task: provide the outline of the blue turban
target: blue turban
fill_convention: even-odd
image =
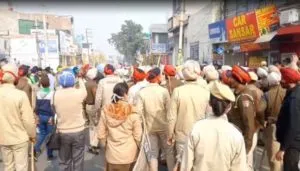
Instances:
[[[104,69],[105,65],[104,64],[100,64],[96,66],[98,67],[97,68],[98,72],[103,73],[104,73]]]
[[[75,76],[78,75],[80,69],[76,66],[75,67],[74,66],[72,70],[73,72],[73,73]]]
[[[69,71],[63,71],[61,75],[59,77],[59,84],[64,88],[73,87],[75,84],[75,78],[74,74]]]

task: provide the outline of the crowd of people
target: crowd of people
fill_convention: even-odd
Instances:
[[[0,73],[0,145],[5,171],[28,171],[29,156],[34,156],[37,163],[41,152],[46,151],[49,162],[54,159],[54,150],[58,150],[59,169],[63,171],[84,171],[84,161],[86,129],[89,133],[89,143],[88,152],[99,156],[102,148],[105,152],[105,170],[110,171],[121,171],[142,170],[157,171],[160,164],[166,164],[169,171],[246,171],[255,169],[254,160],[261,160],[254,157],[254,152],[257,145],[258,139],[262,138],[271,171],[293,171],[300,170],[300,107],[300,73],[297,65],[298,57],[294,55],[289,65],[269,65],[265,61],[257,68],[249,68],[237,65],[217,67],[210,65],[200,65],[198,61],[188,60],[181,66],[164,65],[160,66],[133,66],[117,70],[112,64],[101,64],[95,67],[88,64],[82,66],[68,67],[59,66],[55,72],[49,67],[44,69],[22,65],[18,67],[13,64],[2,62]],[[28,154],[30,144],[34,144],[34,154]],[[141,162],[143,157],[147,160],[143,169]],[[56,141],[56,148],[51,142]],[[47,151],[42,148],[46,145]]]

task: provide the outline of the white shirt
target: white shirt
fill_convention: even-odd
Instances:
[[[244,140],[242,135],[232,124],[227,121],[226,115],[224,115],[219,117],[211,116],[206,119],[201,120],[196,123],[193,128],[189,137],[185,145],[183,157],[181,165],[181,171],[198,171],[202,170],[209,171],[242,171],[247,170],[246,158],[246,154]]]
[[[128,92],[128,100],[129,104],[136,105],[137,99],[137,94],[142,88],[146,87],[149,83],[149,82],[145,80],[143,81],[137,82],[135,85],[131,86]]]
[[[49,88],[52,90],[54,90],[55,86],[55,77],[51,74],[47,74],[47,75],[49,79],[50,84]]]

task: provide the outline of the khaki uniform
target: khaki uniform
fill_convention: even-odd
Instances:
[[[21,77],[18,81],[18,85],[17,83],[16,88],[25,92],[28,98],[31,105],[32,105],[32,89],[30,81],[27,77]]]
[[[196,82],[188,82],[184,85],[181,86],[174,89],[171,99],[170,107],[168,112],[168,116],[169,129],[168,127],[169,138],[175,134],[176,147],[178,160],[180,160],[183,148],[186,138],[189,134],[195,122],[205,118],[205,115],[207,108],[208,110],[210,94],[208,90],[204,88]]]
[[[99,81],[97,89],[96,94],[95,106],[96,110],[102,109],[105,106],[103,105],[109,104],[111,103],[111,99],[113,94],[113,89],[116,84],[121,82],[123,81],[119,76],[113,75],[107,75],[107,76]]]
[[[206,119],[198,121],[194,126],[187,140],[185,147],[183,158],[181,165],[181,171],[223,171],[245,171],[247,167],[246,160],[246,156],[244,140],[242,134],[231,124],[227,120],[226,114],[219,117],[211,116]]]
[[[174,158],[173,147],[168,145],[167,144],[167,110],[169,107],[170,100],[170,96],[168,90],[162,87],[156,83],[149,83],[148,86],[140,90],[138,94],[137,101],[137,106],[136,104],[138,114],[144,116],[145,120],[146,128],[148,132],[151,146],[151,161],[150,165],[153,170],[158,170],[158,164],[159,150],[161,147],[166,156],[166,158],[169,171],[174,167],[174,162],[175,164]]]
[[[280,145],[278,141],[276,141],[276,135],[275,137],[276,129],[276,123],[278,115],[280,111],[281,106],[287,90],[283,89],[280,85],[276,85],[278,86],[271,87],[266,96],[267,96],[267,100],[268,102],[267,106],[266,115],[267,126],[264,131],[265,145],[267,146],[265,146],[267,153],[271,171],[281,171],[282,169],[282,162],[276,160],[275,157],[276,153],[280,150]]]
[[[256,114],[255,103],[255,95],[253,91],[247,87],[245,89],[239,92],[236,92],[236,101],[233,106],[228,116],[229,121],[238,127],[241,131],[244,137],[247,155],[247,160],[249,167],[253,169],[253,153],[255,148],[257,144],[257,131],[258,129],[255,118]]]
[[[0,87],[0,114],[0,140],[1,152],[3,156],[3,160],[5,171],[15,171],[13,170],[22,171],[27,171],[28,167],[28,145],[29,137],[36,138],[36,128],[33,111],[30,105],[27,95],[22,91],[16,89],[13,85],[9,84],[2,84]]]
[[[165,86],[168,90],[171,95],[172,93],[175,88],[180,86],[184,84],[183,83],[182,81],[177,79],[174,77],[168,77],[170,78],[166,80],[166,84]]]

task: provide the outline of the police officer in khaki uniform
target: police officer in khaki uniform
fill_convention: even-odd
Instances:
[[[267,103],[267,107],[265,115],[266,123],[266,127],[264,130],[265,146],[269,162],[270,168],[271,171],[281,171],[283,163],[280,161],[275,160],[275,156],[278,151],[279,151],[280,145],[275,136],[276,130],[276,123],[281,107],[284,98],[286,93],[286,89],[282,88],[280,84],[281,76],[281,74],[276,72],[272,72],[267,77],[269,85],[269,90],[266,94]]]
[[[180,86],[183,85],[183,82],[175,77],[176,75],[176,69],[171,65],[165,65],[164,70],[165,77],[166,81],[166,85],[165,86],[168,90],[170,94],[170,96],[175,88]]]
[[[245,70],[239,66],[235,65],[232,69],[231,75],[229,77],[229,86],[235,90],[236,100],[233,107],[228,115],[229,121],[238,127],[241,131],[244,137],[246,148],[247,157],[247,161],[249,169],[253,170],[253,153],[256,146],[257,140],[257,127],[255,122],[255,118],[256,112],[254,98],[255,100],[255,93],[246,86],[251,80],[249,73]]]

